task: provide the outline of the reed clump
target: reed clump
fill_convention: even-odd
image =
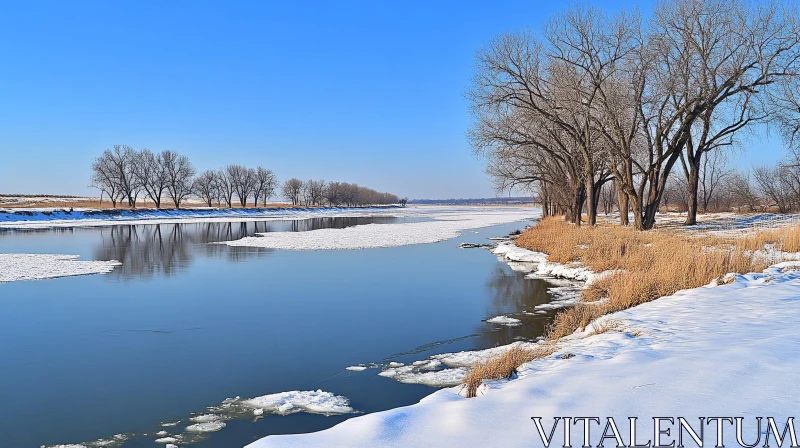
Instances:
[[[534,360],[548,356],[555,352],[555,345],[547,343],[533,348],[515,346],[501,354],[488,360],[476,362],[471,368],[469,372],[462,380],[462,384],[466,391],[467,398],[471,398],[476,396],[479,387],[484,380],[498,380],[511,378],[517,374],[517,370],[521,365]]]

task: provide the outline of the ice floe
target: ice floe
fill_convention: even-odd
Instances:
[[[0,282],[8,282],[26,280],[33,280],[95,274],[104,274],[110,272],[117,266],[122,265],[117,261],[77,261],[79,255],[39,254],[6,254],[0,254]]]
[[[467,210],[451,211],[430,214],[431,221],[396,224],[371,224],[339,229],[322,229],[305,232],[271,232],[224,243],[233,246],[246,246],[293,250],[316,250],[359,249],[389,247],[417,244],[432,243],[456,237],[465,230],[490,226],[533,218],[539,215],[539,209],[514,207],[502,208],[487,208],[476,207]]]
[[[487,319],[486,322],[488,323],[500,325],[511,326],[517,326],[521,325],[521,321],[522,320],[507,316],[498,316]]]

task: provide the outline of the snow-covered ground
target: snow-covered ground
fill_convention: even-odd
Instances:
[[[0,283],[24,280],[33,280],[72,276],[95,274],[104,274],[110,272],[117,266],[122,265],[117,261],[77,261],[79,255],[35,254],[0,254]]]
[[[393,224],[371,224],[339,229],[322,229],[305,232],[271,232],[224,243],[233,246],[245,246],[293,250],[317,250],[358,249],[400,246],[414,244],[432,243],[456,237],[464,230],[485,227],[538,217],[540,213],[539,209],[523,207],[415,207],[405,210],[406,216],[410,213],[431,218],[431,221]]]
[[[686,290],[625,311],[606,316],[601,321],[614,322],[613,330],[594,335],[592,326],[561,341],[555,354],[522,366],[518,379],[490,383],[476,399],[464,399],[458,387],[439,390],[415,405],[353,418],[325,431],[309,434],[271,436],[252,443],[249,448],[288,447],[407,447],[424,446],[455,447],[524,447],[543,446],[531,417],[540,417],[547,433],[556,417],[599,417],[604,425],[607,417],[614,417],[624,440],[628,443],[628,416],[640,417],[640,443],[652,438],[652,417],[684,417],[697,429],[699,417],[743,416],[745,440],[751,444],[757,437],[755,417],[775,417],[779,430],[796,409],[796,397],[800,390],[794,374],[800,367],[800,337],[795,316],[800,315],[800,275],[797,262],[787,262],[757,274],[737,275],[731,284]],[[736,446],[735,430],[725,423],[724,442]],[[706,426],[704,441],[709,446],[716,441],[715,425]],[[661,437],[664,444],[676,439],[677,426],[664,421],[663,428],[672,427],[672,435]],[[592,424],[591,443],[595,447],[604,428]],[[582,443],[582,426],[572,427],[572,443]],[[558,426],[555,445],[562,445],[562,426]]]

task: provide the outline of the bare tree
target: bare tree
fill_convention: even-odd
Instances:
[[[121,194],[120,185],[116,164],[110,151],[106,150],[101,156],[94,159],[92,165],[92,186],[99,189],[102,197],[102,193],[107,194],[112,203],[112,207],[116,207],[118,198]]]
[[[307,205],[321,205],[324,196],[325,188],[326,184],[324,180],[309,180],[304,183],[304,187],[306,200]]]
[[[135,208],[136,204],[137,198],[141,190],[141,185],[134,171],[133,162],[136,153],[134,149],[126,145],[114,145],[112,149],[105,151],[102,157],[107,161],[109,168],[113,170],[113,178],[117,184],[117,190],[122,198],[127,199],[128,205]]]
[[[133,171],[138,183],[153,202],[156,208],[160,210],[163,193],[166,189],[169,180],[164,161],[164,153],[156,155],[148,149],[143,149],[134,153],[131,160]]]
[[[341,204],[342,200],[342,188],[340,182],[329,182],[325,188],[323,196],[327,202],[329,206],[335,206]]]
[[[207,170],[202,173],[194,180],[193,189],[194,194],[201,198],[209,207],[212,207],[214,200],[218,200],[220,196],[218,178],[216,171]]]
[[[219,198],[220,203],[225,203],[228,208],[232,207],[233,203],[232,203],[235,192],[234,183],[227,169],[220,169],[216,174]]]
[[[727,155],[720,151],[714,151],[709,153],[702,159],[700,172],[699,187],[699,198],[702,204],[703,213],[708,213],[709,205],[712,201],[719,201],[721,190],[721,186],[727,183],[732,173],[727,167]],[[688,212],[691,213],[691,198],[692,192],[691,187],[688,189],[690,202],[687,205]]]
[[[254,171],[241,165],[228,165],[225,169],[227,176],[231,183],[233,190],[236,194],[242,207],[246,207],[247,200],[250,194],[253,190],[254,180]]]
[[[747,207],[748,211],[752,212],[756,211],[761,199],[751,184],[749,176],[747,174],[736,171],[731,174],[728,184],[728,189],[734,203],[745,206]]]
[[[160,155],[166,175],[166,185],[168,193],[174,204],[176,209],[180,208],[182,201],[187,197],[192,194],[193,180],[195,170],[187,156],[176,153],[172,151],[165,150]]]
[[[292,178],[284,182],[282,189],[282,195],[287,199],[291,201],[293,205],[299,205],[301,200],[303,187],[303,181],[296,178]]]
[[[272,171],[261,166],[258,166],[251,174],[253,181],[253,190],[255,205],[257,205],[259,198],[263,198],[263,204],[266,208],[268,198],[273,197],[278,186],[277,178]]]
[[[791,180],[789,174],[785,168],[761,166],[753,169],[752,173],[756,184],[761,193],[771,204],[768,204],[776,207],[780,213],[786,213],[791,209],[794,195],[790,186]]]

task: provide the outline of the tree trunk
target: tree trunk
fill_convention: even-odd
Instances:
[[[687,177],[688,187],[687,218],[683,225],[695,225],[697,222],[698,200],[698,194],[700,167],[700,157],[695,157],[691,152],[687,158],[688,166],[688,171],[684,171]]]
[[[595,189],[594,180],[591,174],[587,177],[586,186],[587,221],[590,226],[594,226],[596,223],[596,217],[597,207]]]
[[[623,191],[619,183],[615,182],[617,192],[620,218],[620,225],[625,226],[630,225],[629,218],[629,198],[627,194]]]

